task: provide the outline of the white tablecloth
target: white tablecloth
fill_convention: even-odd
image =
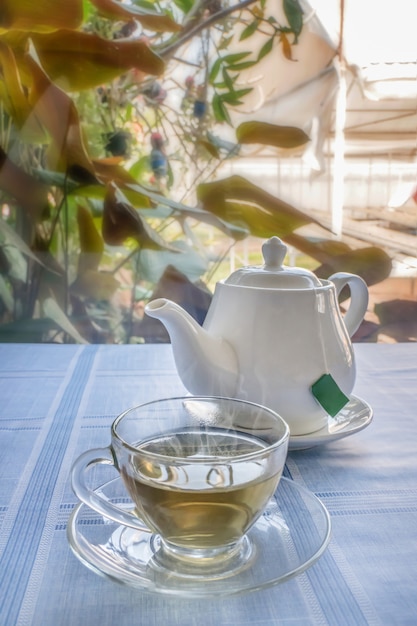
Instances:
[[[66,539],[66,524],[76,500],[70,488],[69,473],[73,460],[87,448],[108,445],[110,422],[124,409],[147,400],[185,393],[176,373],[170,345],[107,346],[1,345],[0,350],[0,626],[47,626],[250,626],[362,625],[375,624],[410,626],[417,623],[417,344],[355,344],[358,372],[355,394],[369,402],[374,410],[374,419],[368,428],[350,437],[309,450],[289,452],[285,475],[315,493],[329,510],[332,522],[332,540],[321,559],[303,574],[279,586],[240,597],[206,600],[185,600],[152,595],[118,585],[91,572],[79,562],[71,552]]]

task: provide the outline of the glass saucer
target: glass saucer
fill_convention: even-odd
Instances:
[[[334,418],[329,416],[328,423],[324,428],[309,434],[303,435],[291,436],[289,442],[289,450],[302,450],[325,444],[354,434],[364,429],[371,423],[373,416],[373,411],[370,405],[363,400],[355,396],[351,396],[349,401],[343,408]]]
[[[245,569],[221,578],[186,578],[176,575],[175,571],[160,568],[155,558],[158,548],[158,538],[151,534],[122,526],[100,515],[82,503],[76,506],[68,522],[67,535],[70,546],[77,558],[92,571],[118,582],[144,591],[177,596],[202,598],[237,595],[262,589],[284,582],[307,569],[323,554],[330,539],[330,518],[326,508],[314,494],[290,480],[282,478],[275,494],[264,513],[247,535],[252,545],[251,556]],[[126,496],[121,480],[117,478],[100,487],[101,493],[121,506],[131,510],[133,504]]]

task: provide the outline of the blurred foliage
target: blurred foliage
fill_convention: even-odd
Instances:
[[[239,75],[269,54],[282,54],[290,62],[304,23],[299,0],[283,0],[285,23],[278,23],[265,0],[245,0],[234,4],[225,0],[133,0],[123,3],[116,0],[36,0],[3,0],[0,15],[0,341],[126,342],[144,340],[135,333],[135,320],[141,320],[141,302],[165,287],[174,299],[199,290],[205,303],[207,291],[202,279],[220,259],[212,257],[200,237],[202,224],[235,242],[251,235],[259,237],[279,236],[321,263],[321,271],[328,274],[336,269],[353,270],[374,282],[388,271],[389,259],[378,249],[358,251],[324,242],[319,245],[295,233],[299,226],[316,222],[312,217],[238,176],[216,180],[217,169],[227,159],[238,157],[243,144],[255,144],[300,150],[310,139],[299,129],[250,121],[231,129],[230,108],[238,108],[251,88],[238,88]],[[267,37],[260,50],[252,50],[251,38],[260,28]],[[231,53],[234,38],[247,43],[247,52]],[[234,132],[235,141],[226,138],[225,128]]]

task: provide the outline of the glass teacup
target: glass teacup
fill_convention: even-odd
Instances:
[[[154,401],[125,411],[114,422],[111,428],[111,445],[107,448],[89,450],[78,458],[72,469],[73,490],[80,500],[101,514],[121,524],[152,533],[154,550],[152,561],[154,567],[175,571],[178,576],[224,576],[236,571],[249,564],[252,550],[248,531],[262,514],[279,483],[288,450],[289,430],[283,419],[270,409],[250,402],[220,397],[192,397],[188,396]],[[87,469],[99,463],[112,464],[117,469],[134,504],[134,510],[130,512],[103,498],[99,491],[88,487]]]

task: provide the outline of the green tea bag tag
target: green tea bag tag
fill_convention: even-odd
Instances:
[[[349,398],[343,393],[333,378],[330,374],[324,374],[311,386],[311,390],[314,396],[319,403],[331,417],[335,417],[340,410],[349,402]]]

